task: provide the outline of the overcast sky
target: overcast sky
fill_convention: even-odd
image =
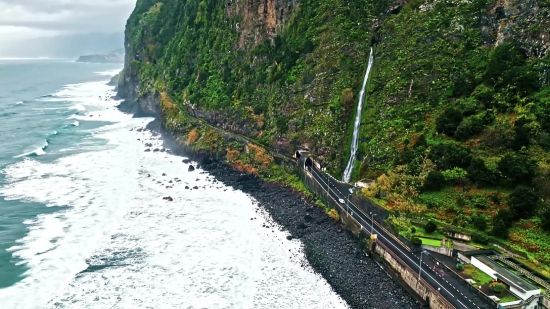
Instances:
[[[9,44],[17,40],[35,37],[52,36],[63,34],[99,32],[122,32],[127,19],[133,9],[136,0],[0,0],[0,45]]]

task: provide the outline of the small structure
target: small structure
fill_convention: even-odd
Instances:
[[[303,169],[312,168],[310,167],[315,166],[319,171],[321,168],[320,163],[313,157],[310,154],[309,150],[302,149],[296,151],[293,156],[300,164],[300,167]]]
[[[535,309],[538,307],[538,303],[541,293],[540,289],[497,263],[485,255],[481,254],[482,255],[474,255],[470,256],[471,264],[485,273],[495,280],[504,283],[509,291],[516,295],[525,302],[522,308],[529,309]]]
[[[367,178],[363,179],[362,179],[354,183],[355,187],[363,188],[367,188],[373,184],[375,183],[375,181],[371,179],[365,179]]]

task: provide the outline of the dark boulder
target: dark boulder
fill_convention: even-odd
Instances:
[[[188,172],[191,172],[195,170],[195,167],[193,165],[189,165],[188,170]]]

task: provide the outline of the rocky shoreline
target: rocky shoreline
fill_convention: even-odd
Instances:
[[[300,239],[304,246],[306,258],[312,268],[326,279],[333,289],[337,293],[345,300],[350,307],[355,309],[370,308],[388,309],[421,308],[420,304],[370,258],[365,256],[361,249],[357,238],[349,232],[342,229],[341,225],[329,219],[322,209],[314,205],[302,195],[292,190],[273,183],[266,183],[252,175],[244,174],[235,170],[227,164],[215,160],[203,154],[192,153],[180,145],[171,137],[169,133],[162,130],[159,119],[147,124],[146,129],[162,135],[165,148],[178,155],[189,157],[220,182],[249,194],[270,214],[274,222],[290,233],[289,238]],[[123,103],[118,107],[125,112],[131,112],[127,103]],[[265,228],[276,228],[266,224]]]

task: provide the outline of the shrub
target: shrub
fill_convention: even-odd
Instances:
[[[472,241],[479,244],[485,245],[489,244],[489,237],[483,234],[477,234],[477,233],[472,235]]]
[[[470,163],[470,165],[467,170],[468,176],[472,181],[480,184],[491,185],[496,182],[496,175],[490,170],[487,167],[484,160],[480,158],[473,158]]]
[[[484,115],[476,115],[463,119],[459,126],[457,128],[455,134],[455,138],[459,140],[464,141],[476,134],[481,133],[485,127]]]
[[[497,293],[501,293],[505,291],[506,290],[506,286],[502,283],[498,282],[494,282],[489,285],[489,286],[493,291]]]
[[[343,90],[340,98],[340,104],[345,107],[348,108],[353,108],[354,102],[354,94],[353,89],[349,88],[347,88]]]
[[[437,228],[436,224],[432,221],[429,221],[425,226],[424,228],[426,232],[431,234],[431,233],[435,232]]]
[[[418,246],[422,245],[422,240],[420,238],[416,237],[412,237],[411,239],[411,243],[414,245],[418,245]]]
[[[525,157],[516,155],[516,154],[509,153],[504,155],[498,163],[498,170],[506,177],[514,183],[530,184],[532,180],[536,173],[537,163],[530,159]]]
[[[226,157],[227,161],[233,161],[239,157],[240,156],[240,152],[237,150],[232,150],[228,148],[227,151]]]
[[[339,213],[335,210],[337,209],[331,209],[331,210],[327,212],[327,215],[332,219],[337,222],[341,219],[340,218]]]
[[[464,268],[463,264],[459,263],[458,264],[457,262],[456,267],[459,271],[462,271]]]
[[[458,167],[454,167],[456,168],[446,170],[442,172],[443,178],[444,176],[445,181],[454,183],[455,182],[459,181],[465,178],[469,174],[463,169]]]
[[[479,231],[484,232],[487,228],[488,227],[487,220],[485,217],[479,215],[474,217],[473,218],[473,226]]]
[[[442,133],[453,137],[457,129],[463,118],[462,113],[458,110],[454,108],[449,108],[441,115],[439,117],[436,121],[436,129],[438,133]]]
[[[416,228],[414,226],[412,227],[411,228],[411,233],[413,233],[413,234],[417,232]]]
[[[429,172],[424,182],[423,189],[426,191],[437,191],[441,189],[445,184],[445,178],[443,174],[441,172],[437,171],[433,171]]]
[[[538,207],[539,203],[539,197],[536,193],[534,189],[528,186],[522,185],[518,185],[514,190],[509,196],[509,203],[510,209],[513,213],[513,216],[517,219],[527,219],[533,216]]]
[[[190,144],[194,143],[199,139],[199,135],[197,129],[193,129],[193,130],[189,132],[187,138],[187,142]]]
[[[444,170],[451,169],[455,167],[468,168],[471,162],[472,157],[470,149],[459,144],[455,142],[448,142],[442,143],[433,146],[428,155],[428,159],[432,160],[440,170]]]

